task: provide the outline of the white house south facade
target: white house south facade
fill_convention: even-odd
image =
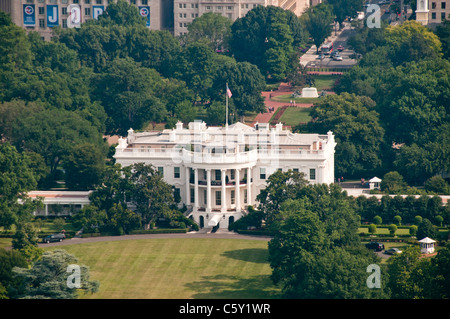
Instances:
[[[230,223],[242,217],[249,205],[257,206],[256,198],[261,189],[265,188],[267,178],[277,170],[286,171],[290,169],[303,172],[310,183],[334,183],[334,154],[336,142],[331,131],[325,135],[313,134],[297,134],[283,128],[281,123],[272,128],[266,123],[257,123],[252,127],[239,122],[225,127],[209,127],[203,122],[191,122],[186,129],[180,121],[174,129],[167,129],[163,131],[136,133],[130,128],[127,138],[120,138],[114,157],[123,167],[138,163],[150,164],[158,169],[166,182],[173,186],[180,196],[182,201],[189,209],[194,220],[202,227],[214,227],[227,228]]]

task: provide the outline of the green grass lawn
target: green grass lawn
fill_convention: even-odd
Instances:
[[[273,285],[270,279],[271,269],[267,260],[268,255],[267,242],[255,240],[187,238],[185,239],[150,239],[115,241],[80,244],[61,247],[77,257],[80,263],[90,267],[91,279],[100,281],[100,289],[98,293],[91,295],[81,296],[82,298],[121,299],[132,298],[136,299],[213,298],[278,298],[280,294],[280,289]]]
[[[290,126],[295,126],[301,123],[309,122],[311,120],[311,116],[309,115],[310,109],[311,108],[289,107],[284,112],[279,121],[283,122]]]
[[[316,87],[318,92],[328,89],[333,89],[334,87],[335,81],[341,76],[339,75],[314,75],[311,77],[315,80],[315,84],[314,87]]]

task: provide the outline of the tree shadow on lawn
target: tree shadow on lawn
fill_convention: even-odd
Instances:
[[[241,249],[237,250],[227,251],[222,254],[222,256],[247,262],[260,263],[268,263],[268,250],[264,248],[248,248],[246,249]]]
[[[192,297],[195,299],[281,299],[281,290],[274,285],[271,280],[269,275],[262,275],[245,278],[235,276],[219,274],[214,276],[203,276],[200,281],[192,282],[186,284],[186,287],[195,292]]]

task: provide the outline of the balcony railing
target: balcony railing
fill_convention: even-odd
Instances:
[[[243,152],[211,153],[206,151],[198,152],[189,151],[183,148],[127,148],[123,149],[117,148],[114,158],[145,158],[160,157],[170,159],[177,163],[195,163],[218,164],[225,164],[254,162],[258,160],[289,159],[319,159],[327,157],[329,151],[332,151],[332,147],[319,150],[297,149],[285,150],[287,149],[254,149],[249,151]]]

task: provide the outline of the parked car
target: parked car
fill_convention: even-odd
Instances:
[[[333,58],[333,60],[338,61],[342,61],[343,60],[342,56],[338,55],[335,55]]]
[[[322,59],[321,60],[325,58],[325,55],[322,53],[321,52],[318,56],[318,59]]]
[[[384,245],[384,244],[377,242],[370,242],[366,244],[366,248],[370,249],[374,249],[376,251],[381,251],[385,248]]]
[[[402,251],[397,248],[390,248],[392,249],[385,250],[385,252],[383,253],[391,255],[398,254],[402,253]]]
[[[53,242],[57,242],[57,241],[61,242],[66,238],[65,235],[66,234],[60,233],[56,234],[49,235],[43,238],[43,242],[48,243]]]
[[[332,58],[337,55],[338,55],[338,52],[334,51],[333,50],[330,54],[330,57]]]
[[[338,51],[340,52],[344,50],[344,47],[341,45],[340,44],[337,48]]]

